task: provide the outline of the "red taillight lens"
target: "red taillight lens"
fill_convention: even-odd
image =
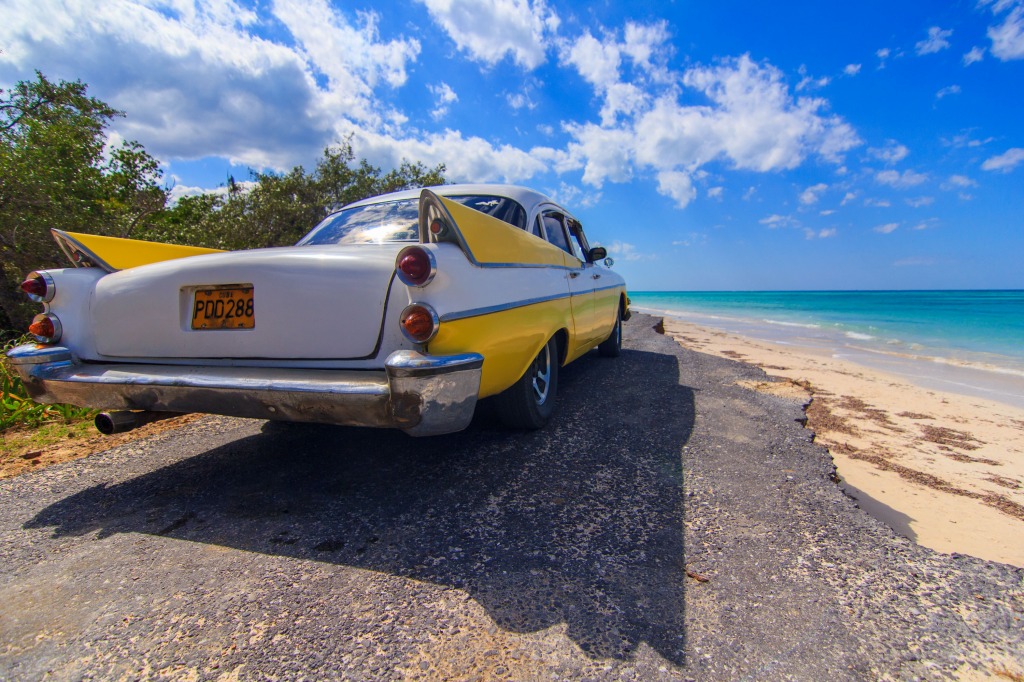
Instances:
[[[436,263],[432,253],[420,246],[411,246],[403,249],[396,258],[396,271],[400,280],[406,285],[420,287],[426,286],[433,278],[436,272]]]
[[[62,332],[62,327],[58,318],[51,313],[42,313],[35,316],[29,327],[29,332],[39,343],[55,343],[61,338]]]
[[[400,319],[401,328],[407,338],[416,343],[427,343],[436,335],[439,325],[439,319],[436,313],[428,304],[414,303],[405,308],[402,313]]]
[[[53,297],[55,293],[55,287],[52,278],[44,272],[31,272],[20,285],[21,290],[32,300],[36,302],[49,302]]]

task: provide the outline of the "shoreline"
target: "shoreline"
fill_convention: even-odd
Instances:
[[[834,329],[822,324],[806,324],[740,315],[714,314],[707,311],[668,309],[642,304],[632,306],[635,310],[733,334],[756,341],[828,353],[838,359],[845,359],[862,366],[896,375],[909,382],[924,388],[1005,403],[1024,410],[1024,358],[1001,355],[997,353],[938,346],[925,346],[915,342]]]
[[[815,432],[815,441],[829,448],[845,490],[858,501],[861,507],[903,536],[939,552],[964,554],[1024,567],[1024,419],[1024,408],[975,396],[969,396],[915,384],[906,377],[835,356],[826,349],[766,341],[689,322],[664,315],[664,332],[685,348],[759,366],[771,380],[746,387],[809,401],[806,425]]]

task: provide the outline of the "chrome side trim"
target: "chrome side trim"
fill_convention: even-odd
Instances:
[[[510,302],[461,311],[444,313],[439,317],[442,323],[449,322],[513,309],[526,306],[583,295],[593,292],[623,288],[620,283],[575,294],[570,293],[558,294]]]
[[[562,299],[571,298],[572,294],[568,293],[559,294],[505,303],[462,311],[446,313],[440,316],[440,321],[444,323],[504,311],[550,301]]]

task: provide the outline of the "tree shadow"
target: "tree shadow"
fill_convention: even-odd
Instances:
[[[563,369],[558,411],[547,429],[529,434],[505,430],[496,422],[493,405],[482,404],[469,430],[448,436],[416,440],[398,432],[323,426],[267,424],[260,433],[225,444],[120,484],[95,486],[50,505],[25,525],[30,528],[54,526],[54,535],[142,533],[362,568],[458,588],[480,603],[499,626],[514,632],[533,632],[564,622],[569,636],[591,657],[624,659],[645,641],[670,662],[683,665],[684,623],[683,489],[681,451],[694,426],[693,390],[680,385],[676,356],[625,349],[617,361],[590,355]]]

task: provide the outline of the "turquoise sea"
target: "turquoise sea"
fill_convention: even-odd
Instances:
[[[855,291],[771,292],[629,292],[635,310],[676,317],[682,320],[762,340],[829,351],[835,357],[894,372],[926,387],[993,399],[1024,407],[1024,290],[1003,291]]]

